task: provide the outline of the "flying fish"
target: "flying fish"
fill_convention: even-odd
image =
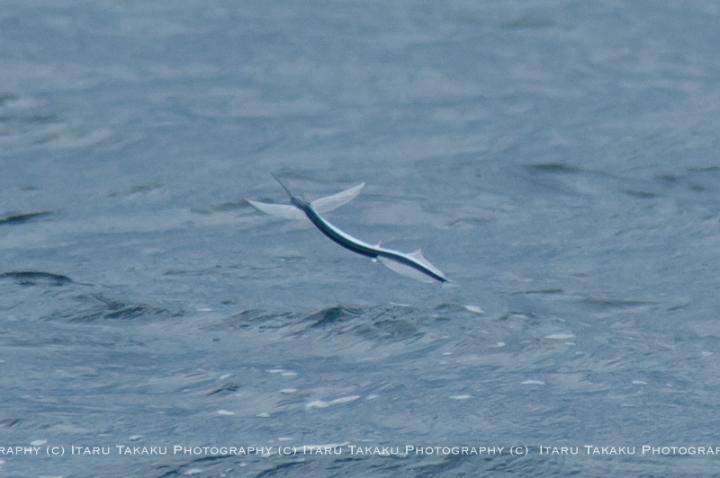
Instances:
[[[449,282],[444,274],[424,257],[420,249],[409,253],[405,253],[383,247],[379,244],[372,245],[356,238],[338,228],[325,219],[321,214],[331,211],[345,204],[357,196],[365,184],[361,183],[338,193],[311,201],[306,200],[293,194],[289,189],[280,179],[273,175],[276,181],[283,187],[290,199],[290,204],[277,204],[248,200],[249,204],[261,212],[274,216],[290,219],[307,219],[327,237],[342,247],[380,262],[395,272],[423,282]]]

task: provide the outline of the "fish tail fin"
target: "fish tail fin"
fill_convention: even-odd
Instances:
[[[294,197],[294,196],[287,186],[278,178],[275,174],[271,173],[272,177],[279,183],[286,192],[290,198],[291,199],[295,198]]]
[[[247,202],[256,209],[269,215],[280,217],[287,219],[305,219],[306,217],[304,212],[299,206],[303,201],[299,198],[293,195],[289,189],[276,175],[271,173],[272,177],[279,183],[289,196],[291,204],[282,204],[268,203],[247,199]]]

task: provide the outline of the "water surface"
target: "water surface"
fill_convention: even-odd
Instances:
[[[720,207],[720,59],[720,7],[714,2],[473,2],[383,2],[81,1],[5,0],[0,18],[0,446],[66,446],[65,457],[0,457],[0,475],[14,477],[193,476],[571,476],[714,476],[717,456],[640,456],[640,446],[719,446],[720,338],[718,287]],[[458,287],[419,284],[338,247],[310,227],[260,216],[243,199],[285,200],[269,173],[280,173],[296,191],[312,199],[366,181],[362,195],[327,218],[359,238],[409,252],[419,247]],[[179,446],[402,446],[528,446],[531,453],[476,456],[329,456],[123,455],[114,446]],[[638,446],[636,456],[540,456],[540,446]],[[113,446],[110,456],[69,456],[71,446]]]

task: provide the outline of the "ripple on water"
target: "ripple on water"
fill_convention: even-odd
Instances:
[[[11,225],[17,225],[22,224],[42,218],[47,217],[53,213],[50,211],[37,211],[39,212],[19,213],[4,216],[0,216],[0,226]]]
[[[224,395],[234,393],[240,390],[240,384],[233,382],[228,382],[214,389],[207,393],[207,397],[208,396]]]
[[[484,315],[485,311],[480,307],[475,305],[466,305],[463,307],[469,311],[479,315]]]
[[[60,274],[36,271],[12,271],[10,272],[0,273],[0,280],[13,280],[17,285],[26,286],[61,286],[73,283],[72,279],[64,275]]]
[[[575,338],[575,335],[571,333],[553,333],[555,334],[550,334],[545,336],[546,339],[555,340],[566,340],[570,339]]]
[[[220,330],[235,329],[268,333],[276,333],[296,339],[301,338],[321,338],[326,342],[333,338],[349,336],[358,337],[367,343],[372,344],[416,341],[424,338],[429,330],[438,329],[436,324],[448,322],[458,317],[476,317],[485,313],[479,307],[453,304],[443,304],[430,308],[418,308],[405,305],[391,303],[387,305],[369,306],[355,306],[333,305],[308,313],[289,311],[276,311],[257,309],[250,309],[212,322],[202,327],[211,330]]]
[[[99,293],[77,295],[74,299],[77,305],[73,308],[64,308],[56,311],[44,317],[45,320],[66,320],[70,322],[85,323],[108,320],[108,321],[153,320],[166,319],[183,315],[180,310],[171,310],[165,307],[144,303],[136,303],[124,300],[112,298]]]
[[[353,402],[361,398],[361,396],[357,395],[351,395],[349,396],[341,397],[336,399],[327,401],[323,400],[317,400],[311,401],[306,404],[306,408],[311,409],[323,409],[336,406],[343,405]]]

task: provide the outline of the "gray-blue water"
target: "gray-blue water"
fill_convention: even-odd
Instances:
[[[720,5],[714,1],[457,1],[93,1],[3,0],[0,10],[0,449],[0,475],[9,477],[340,476],[715,476],[720,456],[682,453],[641,454],[641,446],[720,446],[720,302],[718,272],[720,254]],[[408,252],[419,247],[457,286],[425,285],[339,247],[310,227],[261,215],[243,200],[286,201],[285,194],[269,175],[274,171],[308,199],[323,196],[365,180],[363,194],[327,218],[358,238]],[[357,455],[350,446],[506,446],[499,455]],[[268,457],[218,451],[174,455],[172,446],[272,447]],[[283,448],[337,444],[341,455],[278,454]],[[584,445],[636,448],[636,455],[587,454]],[[540,455],[538,446],[579,446],[576,456]],[[72,446],[111,447],[107,456],[72,455]],[[40,456],[10,455],[7,448],[37,445]],[[168,455],[143,455],[141,451],[168,446]],[[528,446],[527,456],[508,453],[513,446]],[[115,445],[140,447],[126,456]]]

